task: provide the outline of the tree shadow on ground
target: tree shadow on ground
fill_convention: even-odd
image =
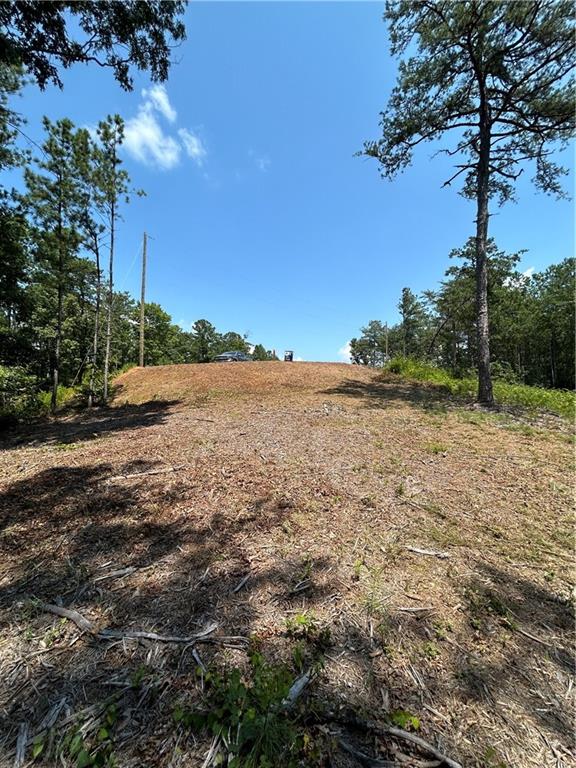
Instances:
[[[317,394],[332,395],[343,395],[361,400],[367,408],[383,409],[391,407],[401,403],[407,403],[411,405],[428,411],[445,410],[456,405],[465,405],[466,401],[457,399],[446,390],[441,387],[425,383],[411,382],[402,383],[398,379],[381,376],[369,381],[361,381],[354,379],[346,379],[337,386],[321,391]]]
[[[0,497],[0,543],[6,556],[0,564],[0,624],[4,643],[0,677],[0,765],[12,765],[18,733],[28,728],[28,744],[56,716],[57,738],[77,724],[90,736],[101,726],[108,705],[114,701],[119,713],[118,740],[119,765],[185,766],[172,759],[180,748],[194,748],[194,736],[183,736],[172,720],[173,707],[182,700],[194,704],[199,688],[198,668],[216,658],[221,665],[245,664],[245,653],[234,647],[218,648],[218,636],[239,635],[259,641],[272,659],[288,658],[296,643],[287,630],[286,618],[328,609],[333,648],[329,649],[315,695],[333,707],[349,706],[384,720],[389,710],[407,710],[420,713],[440,708],[457,690],[465,702],[487,701],[495,709],[499,696],[512,696],[518,688],[517,706],[522,714],[569,745],[572,731],[561,706],[543,707],[534,690],[550,696],[537,669],[539,662],[566,674],[566,650],[537,643],[502,624],[508,616],[537,638],[544,626],[560,636],[570,629],[569,608],[541,586],[479,561],[473,564],[475,575],[464,594],[481,595],[476,603],[470,597],[463,607],[478,622],[476,645],[490,652],[463,647],[459,639],[439,639],[433,616],[366,610],[361,622],[346,609],[349,586],[333,554],[302,558],[285,537],[279,557],[251,559],[248,543],[280,535],[295,508],[281,474],[270,464],[232,465],[229,458],[209,455],[175,473],[153,474],[166,465],[157,460],[134,459],[45,469],[8,485]],[[45,612],[40,601],[78,610],[99,629],[140,630],[187,637],[215,623],[214,647],[130,639],[106,641],[81,631],[72,623]],[[148,414],[163,421],[168,409],[143,410],[144,424],[127,421],[126,430],[148,425]],[[458,751],[458,742],[450,739],[453,723],[445,731],[450,752]],[[442,720],[435,721],[433,739],[442,731]],[[330,526],[329,512],[317,525]],[[506,649],[509,636],[515,644]]]
[[[61,444],[69,444],[93,439],[117,432],[161,424],[165,421],[171,410],[179,404],[178,400],[153,400],[142,404],[111,407],[100,407],[83,411],[71,417],[56,419],[52,421],[15,429],[0,438],[0,450],[7,450],[23,446],[31,446]]]

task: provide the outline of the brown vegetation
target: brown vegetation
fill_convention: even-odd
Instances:
[[[196,697],[198,663],[242,663],[244,651],[233,643],[193,646],[142,639],[105,641],[42,609],[42,602],[78,611],[99,630],[114,629],[189,636],[217,622],[213,637],[236,636],[259,639],[267,659],[291,659],[290,619],[304,615],[315,628],[330,630],[323,668],[309,695],[384,721],[388,711],[407,710],[421,720],[420,735],[466,766],[533,768],[574,765],[571,712],[573,706],[572,479],[571,434],[564,423],[533,427],[524,419],[457,406],[434,389],[379,378],[373,371],[339,364],[242,363],[133,369],[117,380],[114,407],[61,419],[9,437],[0,446],[0,765],[13,765],[18,736],[30,744],[51,717],[58,729],[76,721],[88,732],[98,724],[98,704],[115,695],[120,716],[115,754],[119,766],[201,765],[211,741],[197,741],[172,722],[173,706]],[[426,758],[399,741],[362,741],[362,749],[411,767]],[[339,752],[331,765],[347,765]]]

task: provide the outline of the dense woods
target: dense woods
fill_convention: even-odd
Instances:
[[[572,389],[574,385],[574,301],[575,259],[569,258],[539,273],[523,274],[516,269],[522,253],[506,254],[491,239],[488,243],[488,298],[490,307],[491,369],[494,377],[525,384]],[[380,320],[372,320],[361,331],[361,335],[351,340],[351,358],[357,364],[377,366],[396,356],[410,357],[435,364],[448,370],[456,377],[468,376],[478,365],[475,301],[475,244],[473,238],[461,248],[453,250],[450,256],[454,261],[437,290],[430,290],[417,297],[409,288],[404,288],[397,307],[402,321],[388,328]]]

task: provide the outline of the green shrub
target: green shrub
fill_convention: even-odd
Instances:
[[[21,419],[35,415],[37,407],[36,379],[21,367],[0,366],[0,423],[16,422]]]
[[[575,393],[567,390],[549,389],[510,382],[504,379],[512,377],[509,371],[502,365],[496,367],[495,373],[504,377],[493,380],[494,397],[498,403],[519,406],[532,411],[547,411],[568,418],[574,418],[576,402]],[[476,378],[471,375],[461,378],[455,378],[447,371],[425,362],[409,358],[398,357],[390,361],[385,367],[386,371],[410,380],[429,382],[440,387],[452,396],[471,401],[476,396],[477,386]]]

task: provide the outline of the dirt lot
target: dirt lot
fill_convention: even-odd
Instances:
[[[390,711],[419,719],[418,735],[464,766],[538,768],[576,765],[573,738],[573,439],[561,419],[484,412],[454,403],[432,388],[379,379],[373,371],[339,364],[242,363],[133,369],[118,379],[114,407],[63,418],[8,437],[0,446],[0,766],[29,764],[35,749],[39,765],[77,765],[65,749],[67,734],[80,732],[88,744],[114,702],[114,759],[117,766],[205,766],[210,741],[173,722],[176,705],[191,705],[202,695],[197,668],[245,663],[245,637],[258,643],[268,661],[293,664],[295,677],[322,644],[323,667],[303,697],[338,711],[351,710],[385,724]],[[359,750],[380,756],[380,765],[442,765],[402,739],[346,736]],[[152,632],[182,638],[211,628],[211,645],[103,636],[105,630]],[[92,623],[93,633],[45,609],[45,604],[73,609]],[[326,766],[360,765],[335,746],[324,754]],[[336,740],[341,730],[311,722],[310,737]]]

